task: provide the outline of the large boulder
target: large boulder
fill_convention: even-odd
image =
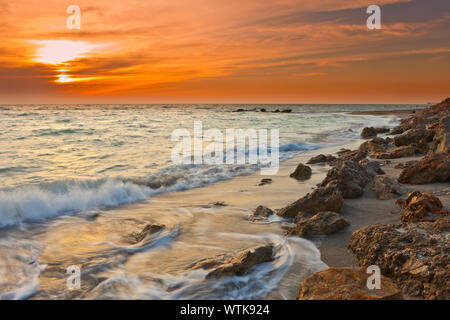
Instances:
[[[450,181],[450,155],[430,153],[423,158],[419,161],[405,168],[401,173],[398,179],[399,183],[420,184],[424,184],[438,182],[443,182]]]
[[[312,172],[311,168],[300,163],[296,168],[294,172],[290,174],[290,177],[294,178],[294,179],[302,181],[302,180],[306,180],[310,178],[312,174]]]
[[[312,217],[308,219],[300,220],[295,227],[288,230],[287,235],[296,235],[302,237],[306,237],[316,235],[328,235],[333,234],[341,230],[350,225],[350,223],[346,220],[339,214],[334,212],[319,212]]]
[[[245,275],[250,269],[259,264],[272,261],[274,253],[274,246],[271,244],[268,245],[260,246],[237,252],[231,255],[221,255],[214,258],[203,259],[190,266],[190,270],[201,269],[208,270],[213,269],[207,274],[206,278],[215,278],[237,276]]]
[[[301,283],[297,300],[383,300],[402,299],[401,293],[396,284],[388,278],[382,275],[381,278],[381,288],[372,290],[367,287],[367,280],[370,275],[363,271],[350,268],[337,268],[333,267],[322,271],[316,272],[306,279]]]
[[[437,132],[434,138],[432,147],[435,152],[439,153],[443,153],[447,154],[450,153],[450,115],[445,115],[440,119],[438,127]]]
[[[366,127],[362,130],[361,135],[361,137],[365,139],[369,139],[377,136],[377,130],[373,127]]]
[[[374,184],[373,188],[377,195],[378,199],[383,200],[391,199],[396,197],[397,196],[402,194],[402,190],[400,184],[392,178],[384,175],[379,175],[374,178]]]
[[[450,299],[450,274],[448,270],[450,263],[450,248],[448,240],[450,236],[450,219],[442,218],[433,222],[424,222],[403,224],[375,225],[365,227],[353,233],[350,239],[349,248],[355,255],[361,267],[367,267],[373,265],[380,267],[382,273],[395,281],[402,290],[405,295],[428,299]]]
[[[341,209],[343,202],[343,198],[339,190],[335,187],[331,187],[327,188],[319,188],[310,193],[291,204],[281,209],[276,214],[285,218],[294,218],[301,213],[306,214],[312,215],[322,211],[328,211],[337,212]]]
[[[443,216],[448,216],[450,213],[448,210],[444,209],[440,199],[430,194],[422,193],[418,191],[408,193],[407,198],[403,200],[400,199],[396,202],[403,208],[401,220],[403,222],[413,222],[434,221]]]
[[[338,161],[335,167],[329,170],[325,179],[319,185],[319,187],[330,187],[334,186],[338,188],[344,198],[356,198],[362,196],[366,185],[371,181],[373,177],[363,166],[356,162],[351,160],[346,160],[344,161]]]
[[[424,128],[426,127],[420,127],[418,128],[414,128],[410,129],[402,134],[394,137],[393,140],[394,143],[397,147],[419,142],[419,141],[430,142],[433,140],[435,132],[434,130],[428,130]]]

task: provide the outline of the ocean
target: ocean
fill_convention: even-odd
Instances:
[[[176,299],[191,298],[248,299],[265,297],[279,286],[286,273],[295,264],[304,264],[304,276],[315,267],[324,268],[317,250],[308,240],[286,240],[275,233],[282,221],[273,221],[269,224],[243,227],[242,219],[260,199],[269,196],[231,186],[232,181],[242,181],[242,187],[258,173],[259,166],[252,164],[205,165],[172,163],[171,153],[176,143],[170,139],[174,130],[184,128],[192,133],[195,121],[201,121],[204,129],[279,129],[280,162],[287,163],[299,156],[327,148],[337,148],[357,139],[364,126],[394,126],[397,118],[349,114],[353,111],[410,109],[424,106],[408,105],[103,105],[0,105],[0,299],[41,298],[99,298]],[[265,265],[245,277],[234,277],[212,283],[204,280],[204,272],[188,270],[187,266],[197,259],[243,247],[244,243],[256,243],[275,242],[280,249],[274,263]],[[138,230],[150,221],[164,224],[167,228],[155,238],[131,247],[122,240],[124,235]],[[66,290],[66,267],[73,264],[82,266],[83,275],[81,289],[77,291]],[[224,199],[233,204],[219,210],[207,204]],[[244,198],[233,203],[232,188],[244,194]],[[267,112],[232,112],[238,109],[264,108]],[[272,113],[276,110],[292,109],[292,113]],[[296,195],[278,197],[280,203]],[[224,209],[229,215],[224,222]],[[242,228],[241,232],[229,233]],[[214,187],[220,181],[225,183]]]

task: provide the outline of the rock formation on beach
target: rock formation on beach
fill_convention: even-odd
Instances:
[[[228,276],[240,276],[244,275],[252,268],[257,265],[265,262],[269,262],[273,260],[274,252],[275,248],[272,244],[268,244],[236,252],[230,255],[221,255],[214,258],[203,259],[191,265],[189,269],[192,270],[198,269],[211,270],[206,276],[206,278],[218,278]]]
[[[310,178],[312,173],[312,171],[310,167],[302,164],[301,163],[296,167],[295,171],[289,176],[297,180],[306,180]]]
[[[365,128],[360,135],[367,140],[356,150],[342,150],[337,153],[338,157],[321,155],[312,158],[308,164],[325,163],[332,166],[324,180],[319,184],[312,202],[309,194],[276,213],[284,217],[295,218],[296,226],[290,229],[286,234],[299,236],[328,235],[343,229],[352,222],[337,213],[343,203],[342,199],[357,198],[362,196],[366,187],[371,185],[379,200],[391,200],[402,195],[417,185],[450,182],[450,97],[439,104],[414,112],[411,116],[400,121],[399,125],[391,129],[383,128],[378,129],[371,127]],[[450,299],[450,212],[434,194],[414,190],[406,195],[406,199],[398,199],[397,204],[402,208],[397,224],[379,224],[362,227],[351,235],[348,247],[358,260],[361,271],[348,268],[331,268],[315,273],[301,283],[298,299],[388,299],[401,298],[398,287],[406,298],[439,299]],[[373,265],[380,267],[383,281],[382,290],[368,290],[365,283],[368,275],[361,270]],[[423,157],[391,165],[402,172],[395,175],[385,175],[380,162],[369,161],[367,157],[386,160],[385,164],[390,164],[390,159],[414,157]],[[377,137],[386,133],[394,137]],[[448,193],[438,192],[447,196],[448,205]],[[309,206],[316,205],[315,209]]]
[[[329,268],[315,273],[306,279],[301,283],[297,300],[385,300],[402,299],[401,293],[396,284],[391,280],[383,275],[381,278],[381,289],[377,290],[369,290],[367,286],[367,280],[370,275],[363,271],[350,268]]]

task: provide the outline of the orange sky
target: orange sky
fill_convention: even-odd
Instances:
[[[450,1],[446,0],[266,0],[126,0],[69,0],[24,0],[10,1],[0,0],[0,103],[423,103],[441,100],[450,95]],[[366,26],[366,9],[371,3],[382,6],[382,30],[368,30]],[[81,7],[82,30],[68,30],[66,9],[72,3]]]

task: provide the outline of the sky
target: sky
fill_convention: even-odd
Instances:
[[[450,95],[450,0],[217,0],[88,0],[0,0],[0,104],[89,103],[309,103],[418,103],[439,102]],[[369,30],[366,25],[368,6],[374,4],[381,6],[381,30]],[[70,4],[81,8],[81,29],[68,29],[66,23],[70,15],[66,11]]]

